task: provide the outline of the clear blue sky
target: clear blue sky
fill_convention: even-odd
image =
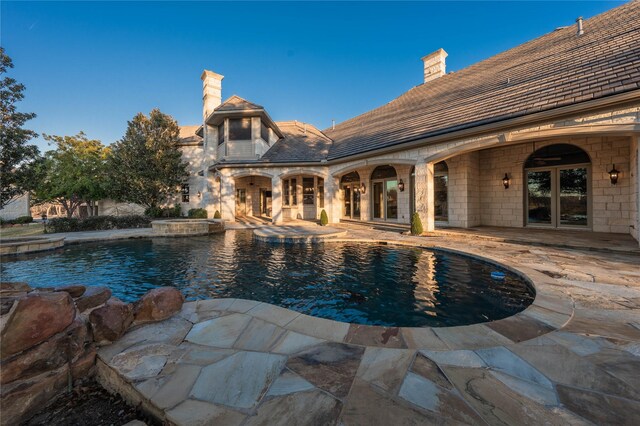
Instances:
[[[590,17],[624,3],[619,1],[527,2],[398,2],[316,3],[110,2],[13,2],[1,1],[1,43],[16,66],[9,74],[27,86],[26,98],[19,106],[21,111],[37,113],[38,117],[27,124],[38,133],[69,135],[82,130],[109,145],[123,136],[127,121],[139,112],[148,113],[154,106],[171,115],[182,125],[201,122],[201,72],[205,68],[224,75],[223,99],[235,94],[266,107],[274,120],[297,120],[309,122],[324,130],[334,118],[338,123],[389,101],[422,81],[422,56],[443,47],[448,53],[447,70],[457,70],[557,28],[573,24],[578,16]],[[47,149],[46,143],[38,138],[38,146]]]

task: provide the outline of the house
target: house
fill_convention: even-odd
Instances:
[[[446,52],[441,49],[423,58],[424,81],[387,104],[324,130],[298,121],[274,122],[266,108],[235,95],[222,102],[222,74],[203,71],[203,125],[183,128],[182,150],[191,167],[191,177],[183,188],[183,208],[205,207],[211,217],[216,210],[229,222],[241,216],[261,216],[279,225],[293,219],[316,220],[325,209],[332,224],[345,219],[409,224],[413,211],[418,213],[427,232],[438,226],[467,228],[482,225],[522,228],[570,229],[630,234],[638,240],[639,218],[640,67],[640,2],[631,2],[597,16],[557,30],[458,71],[446,73]]]
[[[18,196],[14,198],[10,201],[2,208],[0,208],[0,218],[4,220],[12,220],[18,218],[18,217],[29,216],[31,215],[30,210],[30,197],[28,193]]]

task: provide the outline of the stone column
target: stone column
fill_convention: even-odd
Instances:
[[[434,212],[434,163],[420,162],[416,164],[415,169],[416,201],[415,202],[416,210],[420,217],[424,232],[429,232],[433,231],[435,227]]]
[[[326,181],[325,194],[325,204],[330,223],[339,223],[340,221],[342,209],[342,192],[340,188],[340,178],[336,178],[329,176]]]
[[[221,207],[221,211],[222,219],[229,221],[235,221],[235,179],[229,176],[223,175],[221,177],[220,195]]]
[[[272,223],[277,225],[281,225],[284,221],[283,217],[282,204],[282,179],[278,176],[274,176],[272,179],[272,217]]]

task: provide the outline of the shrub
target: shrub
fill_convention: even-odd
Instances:
[[[217,209],[214,214],[214,219],[221,219],[221,215],[219,211]]]
[[[202,218],[206,219],[208,216],[206,209],[200,208],[193,208],[195,209],[190,209],[188,212],[188,217],[191,218]]]
[[[323,209],[321,212],[320,218],[320,222],[322,226],[326,226],[328,223],[328,217],[326,211]]]
[[[172,207],[150,207],[145,210],[144,215],[152,218],[176,218],[181,217],[181,208],[179,204],[176,204]]]
[[[48,221],[45,229],[45,233],[71,232],[88,231],[118,229],[137,228],[147,228],[151,226],[151,220],[147,217],[136,215],[131,215],[127,216],[97,216],[89,217],[83,220],[75,218],[55,218]]]
[[[33,217],[31,216],[21,216],[13,220],[13,223],[18,224],[23,224],[32,223],[33,221]]]
[[[423,228],[419,214],[416,212],[412,214],[411,225],[411,234],[414,235],[421,235],[423,232]]]

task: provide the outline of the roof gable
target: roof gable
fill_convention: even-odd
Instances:
[[[255,110],[264,109],[263,107],[254,103],[248,101],[234,94],[220,105],[213,110],[217,112],[236,111]]]

